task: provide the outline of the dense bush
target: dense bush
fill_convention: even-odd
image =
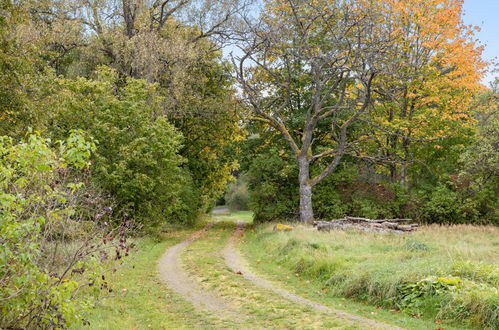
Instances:
[[[358,216],[370,218],[415,217],[412,206],[417,202],[414,196],[411,196],[407,188],[398,184],[378,183],[367,180],[365,177],[361,176],[356,165],[351,164],[340,169],[329,177],[320,185],[316,186],[314,192],[315,194],[314,198],[316,216],[323,219],[340,218],[346,216]]]
[[[440,184],[431,191],[425,192],[427,198],[422,208],[422,218],[425,222],[446,223],[462,223],[464,217],[462,214],[462,210],[463,206],[459,200],[456,192],[448,188],[444,185]]]
[[[250,195],[250,208],[254,213],[254,221],[258,222],[273,221],[281,219],[294,219],[297,215],[297,208],[299,201],[298,191],[296,185],[297,171],[296,167],[291,165],[283,158],[276,154],[265,154],[256,157],[251,164],[248,174],[248,184]]]
[[[371,218],[411,218],[418,222],[447,224],[454,223],[497,223],[498,200],[497,195],[497,177],[492,175],[480,189],[473,189],[470,182],[463,182],[464,175],[448,181],[443,179],[438,182],[429,182],[412,187],[407,185],[372,180],[359,173],[359,164],[351,163],[340,168],[313,189],[314,216],[319,219],[332,219],[347,216],[357,216]],[[255,221],[260,222],[282,220],[292,220],[297,218],[299,205],[297,178],[298,170],[287,158],[266,151],[252,159],[246,174],[249,183],[250,207],[255,213]]]
[[[157,94],[156,85],[149,84],[142,80],[120,79],[115,72],[107,68],[101,68],[96,81],[82,78],[76,80],[58,79],[58,92],[54,99],[54,107],[58,110],[52,121],[52,134],[57,137],[62,136],[72,128],[82,129],[99,141],[94,158],[95,162],[93,180],[117,200],[118,212],[123,214],[127,213],[148,226],[154,226],[166,221],[192,221],[196,218],[191,216],[197,211],[198,203],[193,203],[196,199],[189,190],[190,174],[181,167],[185,161],[179,154],[183,137],[164,117],[158,115],[161,111],[161,97]]]
[[[52,147],[50,141],[35,134],[28,135],[27,140],[17,143],[6,137],[0,138],[0,221],[0,281],[2,287],[0,291],[0,328],[62,328],[82,321],[84,311],[91,303],[90,296],[84,297],[79,294],[81,287],[91,285],[97,292],[108,287],[103,275],[106,259],[110,258],[110,249],[117,255],[124,255],[129,248],[126,242],[124,227],[110,232],[103,222],[111,217],[112,209],[104,203],[101,195],[86,185],[90,153],[95,150],[95,144],[78,132],[73,131],[67,140],[60,142],[56,152]]]
[[[324,182],[314,188],[313,200],[315,216],[320,219],[327,219],[340,218],[346,216],[360,216],[372,218],[407,217],[413,217],[419,219],[415,205],[418,201],[417,196],[411,196],[407,188],[399,185],[372,183],[367,181],[359,174],[355,165],[350,165],[342,168],[328,177]],[[299,205],[297,181],[297,169],[278,155],[262,154],[253,160],[247,173],[250,197],[250,208],[255,214],[255,222],[297,219]]]

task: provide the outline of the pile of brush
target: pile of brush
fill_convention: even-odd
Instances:
[[[319,231],[329,231],[333,229],[356,229],[371,232],[390,232],[401,233],[414,231],[419,225],[414,223],[408,224],[413,220],[409,219],[379,219],[375,220],[371,219],[356,217],[350,217],[348,216],[341,219],[336,219],[329,221],[314,221],[313,226]]]

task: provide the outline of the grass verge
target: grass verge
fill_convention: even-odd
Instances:
[[[254,267],[295,288],[322,302],[329,300],[333,306],[344,305],[347,311],[357,308],[347,300],[338,301],[339,297],[346,297],[384,308],[369,313],[378,313],[381,319],[391,320],[402,326],[410,328],[428,328],[430,324],[419,319],[431,320],[435,328],[446,322],[446,326],[492,328],[497,327],[499,310],[498,279],[498,261],[497,248],[499,244],[498,228],[492,227],[455,226],[451,227],[426,226],[413,235],[398,235],[363,233],[351,231],[333,231],[329,233],[320,233],[299,226],[290,232],[272,232],[272,225],[262,225],[246,235],[246,242],[243,246],[243,251]],[[423,323],[408,320],[404,314],[409,315]],[[369,311],[359,310],[357,314],[362,315]]]
[[[193,306],[170,290],[162,283],[158,276],[157,265],[159,258],[167,249],[183,240],[199,227],[188,230],[180,230],[170,233],[160,235],[160,241],[148,237],[137,239],[137,247],[124,267],[108,276],[115,295],[104,299],[87,314],[86,318],[90,322],[89,326],[79,326],[74,329],[172,329],[213,328],[218,326],[218,320],[205,313],[195,310]]]

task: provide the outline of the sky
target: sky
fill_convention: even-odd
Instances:
[[[486,46],[483,55],[484,59],[489,61],[495,58],[499,61],[499,0],[465,0],[464,5],[464,15],[463,19],[466,24],[472,24],[480,27],[481,31],[477,36],[480,41]],[[499,72],[495,73],[489,73],[484,80],[484,84],[492,81],[495,76],[499,76]]]

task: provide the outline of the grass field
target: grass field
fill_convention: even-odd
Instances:
[[[243,247],[245,254],[255,266],[269,273],[289,274],[309,286],[318,288],[322,292],[320,299],[342,296],[390,310],[394,313],[402,312],[417,318],[433,320],[438,325],[449,322],[458,327],[472,326],[482,328],[496,328],[499,323],[499,254],[499,229],[494,227],[456,226],[424,226],[416,234],[406,235],[376,234],[347,231],[318,232],[299,226],[290,232],[272,232],[272,225],[263,225],[248,233]]]
[[[232,212],[228,211],[227,213],[223,214],[224,213],[213,216],[217,219],[225,221],[231,221],[235,222],[238,221],[242,221],[246,223],[252,223],[253,219],[253,213],[250,211],[242,211]]]
[[[251,328],[261,326],[268,328],[359,328],[340,320],[324,319],[321,314],[278,297],[254,285],[228,269],[221,254],[233,230],[235,221],[247,222],[249,227],[239,247],[256,273],[283,288],[319,303],[351,313],[409,329],[466,329],[470,328],[497,329],[499,308],[499,270],[498,266],[499,230],[494,227],[457,226],[451,227],[427,226],[410,235],[373,234],[348,231],[317,232],[306,227],[296,226],[291,232],[273,232],[271,224],[251,227],[252,216],[250,212],[236,212],[229,214],[218,214],[213,218],[219,222],[200,239],[192,243],[181,255],[182,266],[199,285],[231,302],[233,308],[241,311],[241,318],[220,318],[198,309],[165,286],[159,278],[157,268],[159,258],[170,247],[183,240],[205,223],[199,223],[196,228],[175,230],[158,235],[159,241],[148,238],[137,239],[138,246],[123,268],[109,276],[114,296],[102,300],[87,316],[90,326],[80,328],[93,329]]]

